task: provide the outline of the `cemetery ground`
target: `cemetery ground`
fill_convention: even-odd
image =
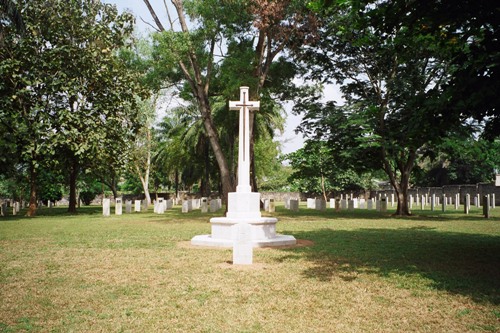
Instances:
[[[438,212],[413,210],[414,216],[405,219],[393,218],[390,214],[363,210],[336,212],[330,209],[324,212],[306,209],[303,203],[299,212],[292,212],[279,205],[273,216],[278,217],[278,232],[295,236],[301,242],[295,247],[254,250],[254,264],[250,266],[233,266],[231,249],[201,248],[191,246],[189,241],[193,236],[210,232],[209,219],[222,213],[201,214],[198,210],[184,215],[178,206],[164,214],[140,213],[103,217],[101,207],[84,207],[76,216],[66,215],[66,208],[42,208],[37,217],[11,216],[0,219],[0,332],[500,332],[500,209],[494,209],[490,219],[482,218],[479,208],[472,208],[469,215],[454,211]]]

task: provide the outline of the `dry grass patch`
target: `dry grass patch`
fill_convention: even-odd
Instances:
[[[461,220],[452,216],[437,221],[433,216],[401,220],[365,214],[336,216],[331,212],[293,217],[290,213],[278,211],[278,231],[310,242],[301,242],[303,246],[275,249],[255,249],[253,266],[231,266],[232,254],[230,249],[199,248],[190,246],[189,239],[195,235],[209,233],[208,217],[200,214],[186,215],[174,211],[166,215],[139,214],[107,219],[94,215],[72,217],[56,216],[0,221],[0,332],[327,332],[499,332],[500,220]]]

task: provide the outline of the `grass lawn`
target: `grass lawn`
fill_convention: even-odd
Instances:
[[[307,246],[277,249],[255,249],[253,266],[232,266],[232,249],[195,248],[188,243],[194,235],[210,233],[209,218],[222,214],[181,213],[179,206],[165,214],[139,213],[103,218],[100,207],[85,207],[75,216],[65,215],[65,208],[42,209],[36,218],[13,216],[0,218],[0,332],[500,332],[500,208],[495,209],[490,219],[481,218],[479,208],[466,215],[450,210],[444,213],[414,210],[414,216],[402,220],[374,211],[335,212],[331,210],[319,212],[301,207],[300,213],[292,213],[279,206],[273,216],[279,217],[278,231],[312,243]]]

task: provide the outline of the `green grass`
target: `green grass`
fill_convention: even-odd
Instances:
[[[194,235],[210,233],[209,218],[221,214],[181,213],[179,206],[163,215],[140,213],[103,217],[100,207],[85,207],[75,216],[67,215],[64,208],[42,209],[37,217],[11,216],[0,219],[0,332],[359,332],[500,332],[500,209],[494,210],[491,219],[482,218],[478,208],[467,215],[449,209],[446,213],[414,210],[414,216],[402,219],[372,211],[337,212],[330,210],[320,212],[303,208],[297,214],[278,206],[274,216],[278,217],[278,232],[293,235],[298,239],[312,241],[313,245],[278,249],[255,249],[253,266],[232,266],[232,250],[190,247],[189,241]]]

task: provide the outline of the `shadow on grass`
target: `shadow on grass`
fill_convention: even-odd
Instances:
[[[421,288],[424,280],[424,288],[442,290],[471,297],[476,301],[500,304],[500,237],[496,236],[465,234],[435,231],[431,228],[420,227],[390,230],[386,229],[333,230],[323,229],[313,231],[295,232],[294,236],[299,239],[307,239],[315,242],[315,246],[282,250],[289,252],[290,258],[302,257],[312,262],[313,266],[303,272],[304,276],[328,282],[335,277],[348,281],[355,280],[359,273],[374,274],[385,277],[396,283],[398,287],[410,289]]]

